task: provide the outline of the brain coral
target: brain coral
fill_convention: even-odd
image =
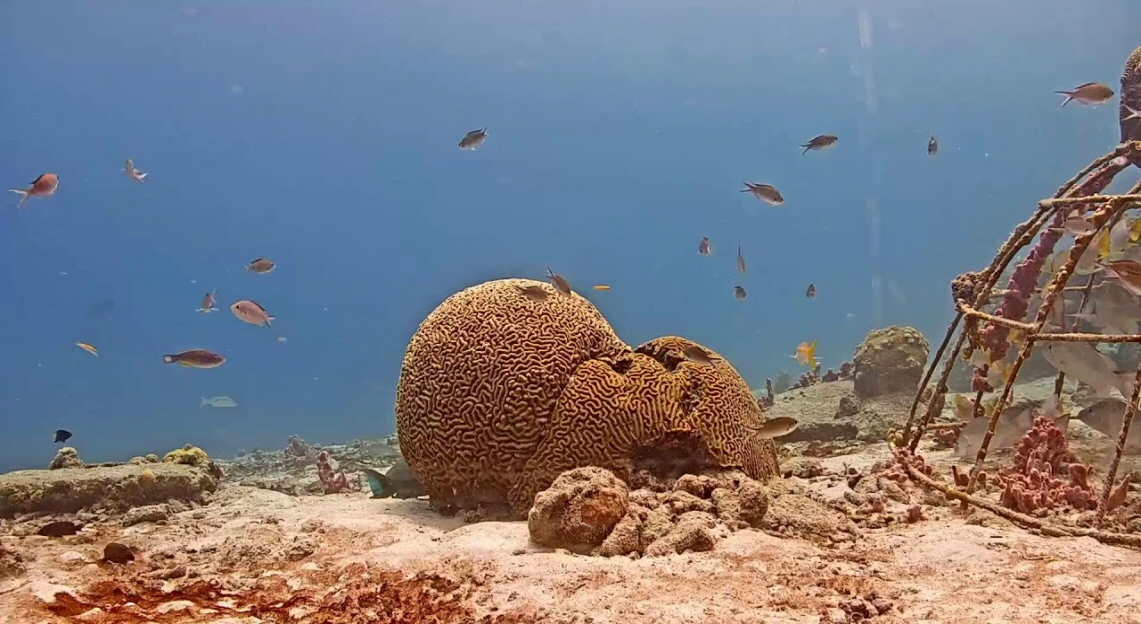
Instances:
[[[589,465],[607,468],[626,481],[637,468],[665,471],[711,465],[739,467],[755,478],[766,479],[778,472],[774,443],[751,436],[747,428],[763,422],[763,415],[740,376],[726,360],[711,366],[686,361],[681,352],[692,342],[678,337],[658,338],[633,351],[621,341],[598,310],[580,294],[560,295],[551,286],[530,280],[512,279],[487,282],[456,293],[438,306],[422,323],[406,351],[397,393],[396,412],[400,450],[437,508],[445,510],[490,505],[508,505],[516,515],[525,516],[536,495],[566,470]],[[549,295],[538,302],[522,294],[518,287],[540,285]]]

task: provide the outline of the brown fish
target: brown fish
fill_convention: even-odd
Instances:
[[[743,192],[751,192],[753,196],[766,202],[772,205],[780,205],[784,203],[784,199],[780,192],[772,185],[764,184],[757,184],[745,182],[747,188],[740,191]]]
[[[572,292],[568,281],[563,276],[553,273],[548,267],[546,272],[553,285],[558,292],[564,295],[568,295]]]
[[[931,135],[929,141],[927,148],[927,153],[932,156],[936,155],[939,149],[938,142],[935,135]]]
[[[1097,106],[1108,102],[1115,94],[1113,90],[1108,86],[1101,83],[1091,82],[1079,86],[1070,91],[1055,91],[1055,93],[1067,96],[1059,108],[1063,107],[1072,100],[1084,105]]]
[[[224,357],[214,352],[202,349],[195,349],[173,354],[168,354],[163,356],[164,364],[176,363],[182,366],[207,369],[219,367],[226,361]]]
[[[259,326],[270,326],[275,317],[268,314],[264,307],[252,300],[243,300],[233,303],[230,310],[236,317],[245,322]]]
[[[115,542],[109,542],[105,547],[103,561],[108,563],[119,564],[125,564],[131,561],[135,560],[135,556],[131,548],[123,544]]]
[[[1103,261],[1101,264],[1110,274],[1117,278],[1119,284],[1134,295],[1141,295],[1141,263],[1131,260],[1119,260],[1115,261]]]
[[[541,301],[548,298],[548,292],[540,285],[533,284],[528,286],[514,285],[524,296],[533,301]]]
[[[692,362],[708,365],[712,365],[718,358],[707,350],[697,345],[692,345],[683,349],[683,354],[686,359]]]
[[[796,430],[798,426],[798,421],[790,417],[778,417],[768,420],[759,428],[751,430],[753,434],[762,438],[775,438],[784,436],[789,434]]]
[[[205,313],[209,313],[216,310],[216,302],[215,291],[205,294],[201,308],[196,310]]]
[[[140,171],[135,167],[132,159],[127,159],[124,170],[130,178],[141,184],[145,184],[145,179],[148,174]]]
[[[831,148],[837,143],[839,137],[832,135],[819,135],[810,140],[808,143],[800,145],[804,148],[802,155],[807,153],[807,151],[812,150],[816,151]]]
[[[71,535],[75,535],[78,531],[80,527],[73,522],[67,521],[55,521],[45,525],[38,530],[37,535],[52,537],[61,537]]]
[[[251,262],[246,266],[247,270],[260,274],[268,273],[275,269],[276,265],[273,261],[265,258],[258,258]]]
[[[704,256],[709,256],[713,254],[713,249],[709,237],[703,237],[699,245],[699,253]]]
[[[29,197],[46,197],[51,195],[57,190],[59,181],[57,175],[53,173],[44,173],[35,179],[27,189],[11,189],[10,192],[20,194],[21,198],[17,205],[19,208]]]
[[[1114,440],[1119,437],[1125,414],[1128,404],[1115,398],[1101,400],[1083,409],[1078,414],[1076,418],[1090,427]],[[1135,416],[1126,441],[1126,446],[1131,452],[1135,452],[1141,448],[1141,418]]]
[[[736,299],[742,300],[746,298],[747,294],[745,290],[742,286],[738,285],[734,287],[734,295]]]
[[[468,132],[459,143],[460,149],[469,150],[474,150],[485,141],[488,135],[487,129],[486,127],[481,129]]]
[[[816,295],[816,289],[815,285],[810,283],[806,291],[806,298],[814,298]]]
[[[747,269],[746,262],[743,255],[740,242],[739,242],[737,253],[737,270],[742,273],[745,273]]]

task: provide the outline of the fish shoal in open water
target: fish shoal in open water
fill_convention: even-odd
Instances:
[[[186,367],[207,369],[211,368],[215,368],[225,363],[226,359],[218,353],[203,349],[195,349],[173,354],[168,354],[163,357],[164,363],[170,364],[174,363]]]
[[[21,195],[21,197],[16,207],[22,206],[29,197],[47,197],[53,194],[58,189],[59,179],[56,173],[44,173],[36,178],[27,189],[11,189],[10,192]]]
[[[482,144],[488,136],[487,127],[481,129],[470,131],[463,137],[459,143],[460,149],[467,150],[474,150]]]
[[[818,135],[805,144],[799,145],[804,148],[802,155],[806,154],[809,150],[817,151],[827,149],[835,146],[838,140],[838,137],[833,135]]]
[[[1065,107],[1072,100],[1084,105],[1097,106],[1106,103],[1115,95],[1114,91],[1108,86],[1102,83],[1090,82],[1092,83],[1086,83],[1068,91],[1055,91],[1056,94],[1065,95],[1066,98],[1059,108]]]
[[[259,326],[271,326],[275,317],[268,314],[264,307],[252,300],[241,300],[232,304],[231,309],[232,313],[239,319],[245,322]]]
[[[262,274],[270,272],[274,270],[276,266],[274,261],[264,258],[258,258],[251,262],[246,267],[247,271],[253,272],[258,274]]]
[[[739,192],[749,192],[755,197],[764,201],[772,205],[782,205],[785,201],[782,195],[774,186],[767,184],[760,184],[745,182],[746,188]]]
[[[148,174],[140,171],[135,167],[132,159],[127,159],[124,169],[130,178],[141,184],[145,184],[145,179]]]

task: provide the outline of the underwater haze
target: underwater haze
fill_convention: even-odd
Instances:
[[[1118,142],[1117,105],[1064,107],[1054,92],[1092,81],[1118,87],[1122,61],[1140,43],[1141,8],[1135,0],[928,3],[910,0],[786,2],[630,0],[622,2],[8,2],[0,5],[0,185],[18,190],[46,171],[59,174],[59,190],[49,197],[0,197],[0,469],[48,466],[54,429],[67,429],[86,462],[115,461],[193,443],[216,455],[283,446],[289,434],[324,443],[393,433],[395,390],[407,342],[426,315],[450,294],[488,279],[560,273],[597,306],[629,345],[664,335],[686,335],[725,356],[755,389],[780,370],[803,372],[792,357],[799,343],[816,340],[824,369],[843,363],[871,328],[911,324],[937,343],[953,313],[948,282],[961,272],[982,268],[1037,200]],[[228,362],[210,371],[163,364],[163,355],[196,348],[218,351]],[[228,307],[240,299],[254,299],[276,318],[269,328],[240,322]],[[773,184],[786,200],[774,206],[740,191],[743,181]],[[801,144],[822,133],[840,137],[834,148],[802,154]],[[466,132],[487,127],[488,137],[475,151],[458,149]],[[258,275],[245,269],[256,257],[273,259],[276,270]],[[141,185],[121,171],[127,158],[148,175]],[[216,288],[219,312],[196,312]],[[213,397],[232,397],[236,407],[203,406]],[[734,266],[738,242],[748,263],[745,275]],[[698,254],[701,237],[710,237],[713,255]],[[926,153],[930,135],[939,137],[938,155]]]

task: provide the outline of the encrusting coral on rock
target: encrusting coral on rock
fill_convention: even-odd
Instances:
[[[684,352],[696,344],[677,336],[655,339],[634,350],[621,341],[590,301],[574,293],[563,294],[544,283],[518,278],[483,283],[450,296],[423,321],[406,351],[397,393],[396,413],[401,452],[436,508],[443,511],[506,506],[515,516],[526,516],[536,496],[563,472],[583,466],[602,466],[626,482],[637,468],[697,470],[703,466],[737,468],[762,481],[779,473],[774,442],[747,434],[765,420],[743,379],[727,361],[711,351],[712,365],[689,361]],[[538,301],[523,294],[520,288],[539,287],[547,294]]]
[[[194,467],[205,471],[216,479],[220,480],[224,475],[223,471],[209,456],[205,451],[200,448],[187,443],[183,448],[169,452],[163,459],[163,463],[169,463],[186,465]]]
[[[929,354],[929,343],[916,328],[894,326],[871,331],[856,351],[853,360],[853,376],[855,393],[862,398],[870,398],[902,391],[915,391],[923,375]]]
[[[80,459],[77,450],[72,447],[63,447],[57,453],[49,465],[49,470],[54,470],[72,468],[86,468],[85,464]]]

